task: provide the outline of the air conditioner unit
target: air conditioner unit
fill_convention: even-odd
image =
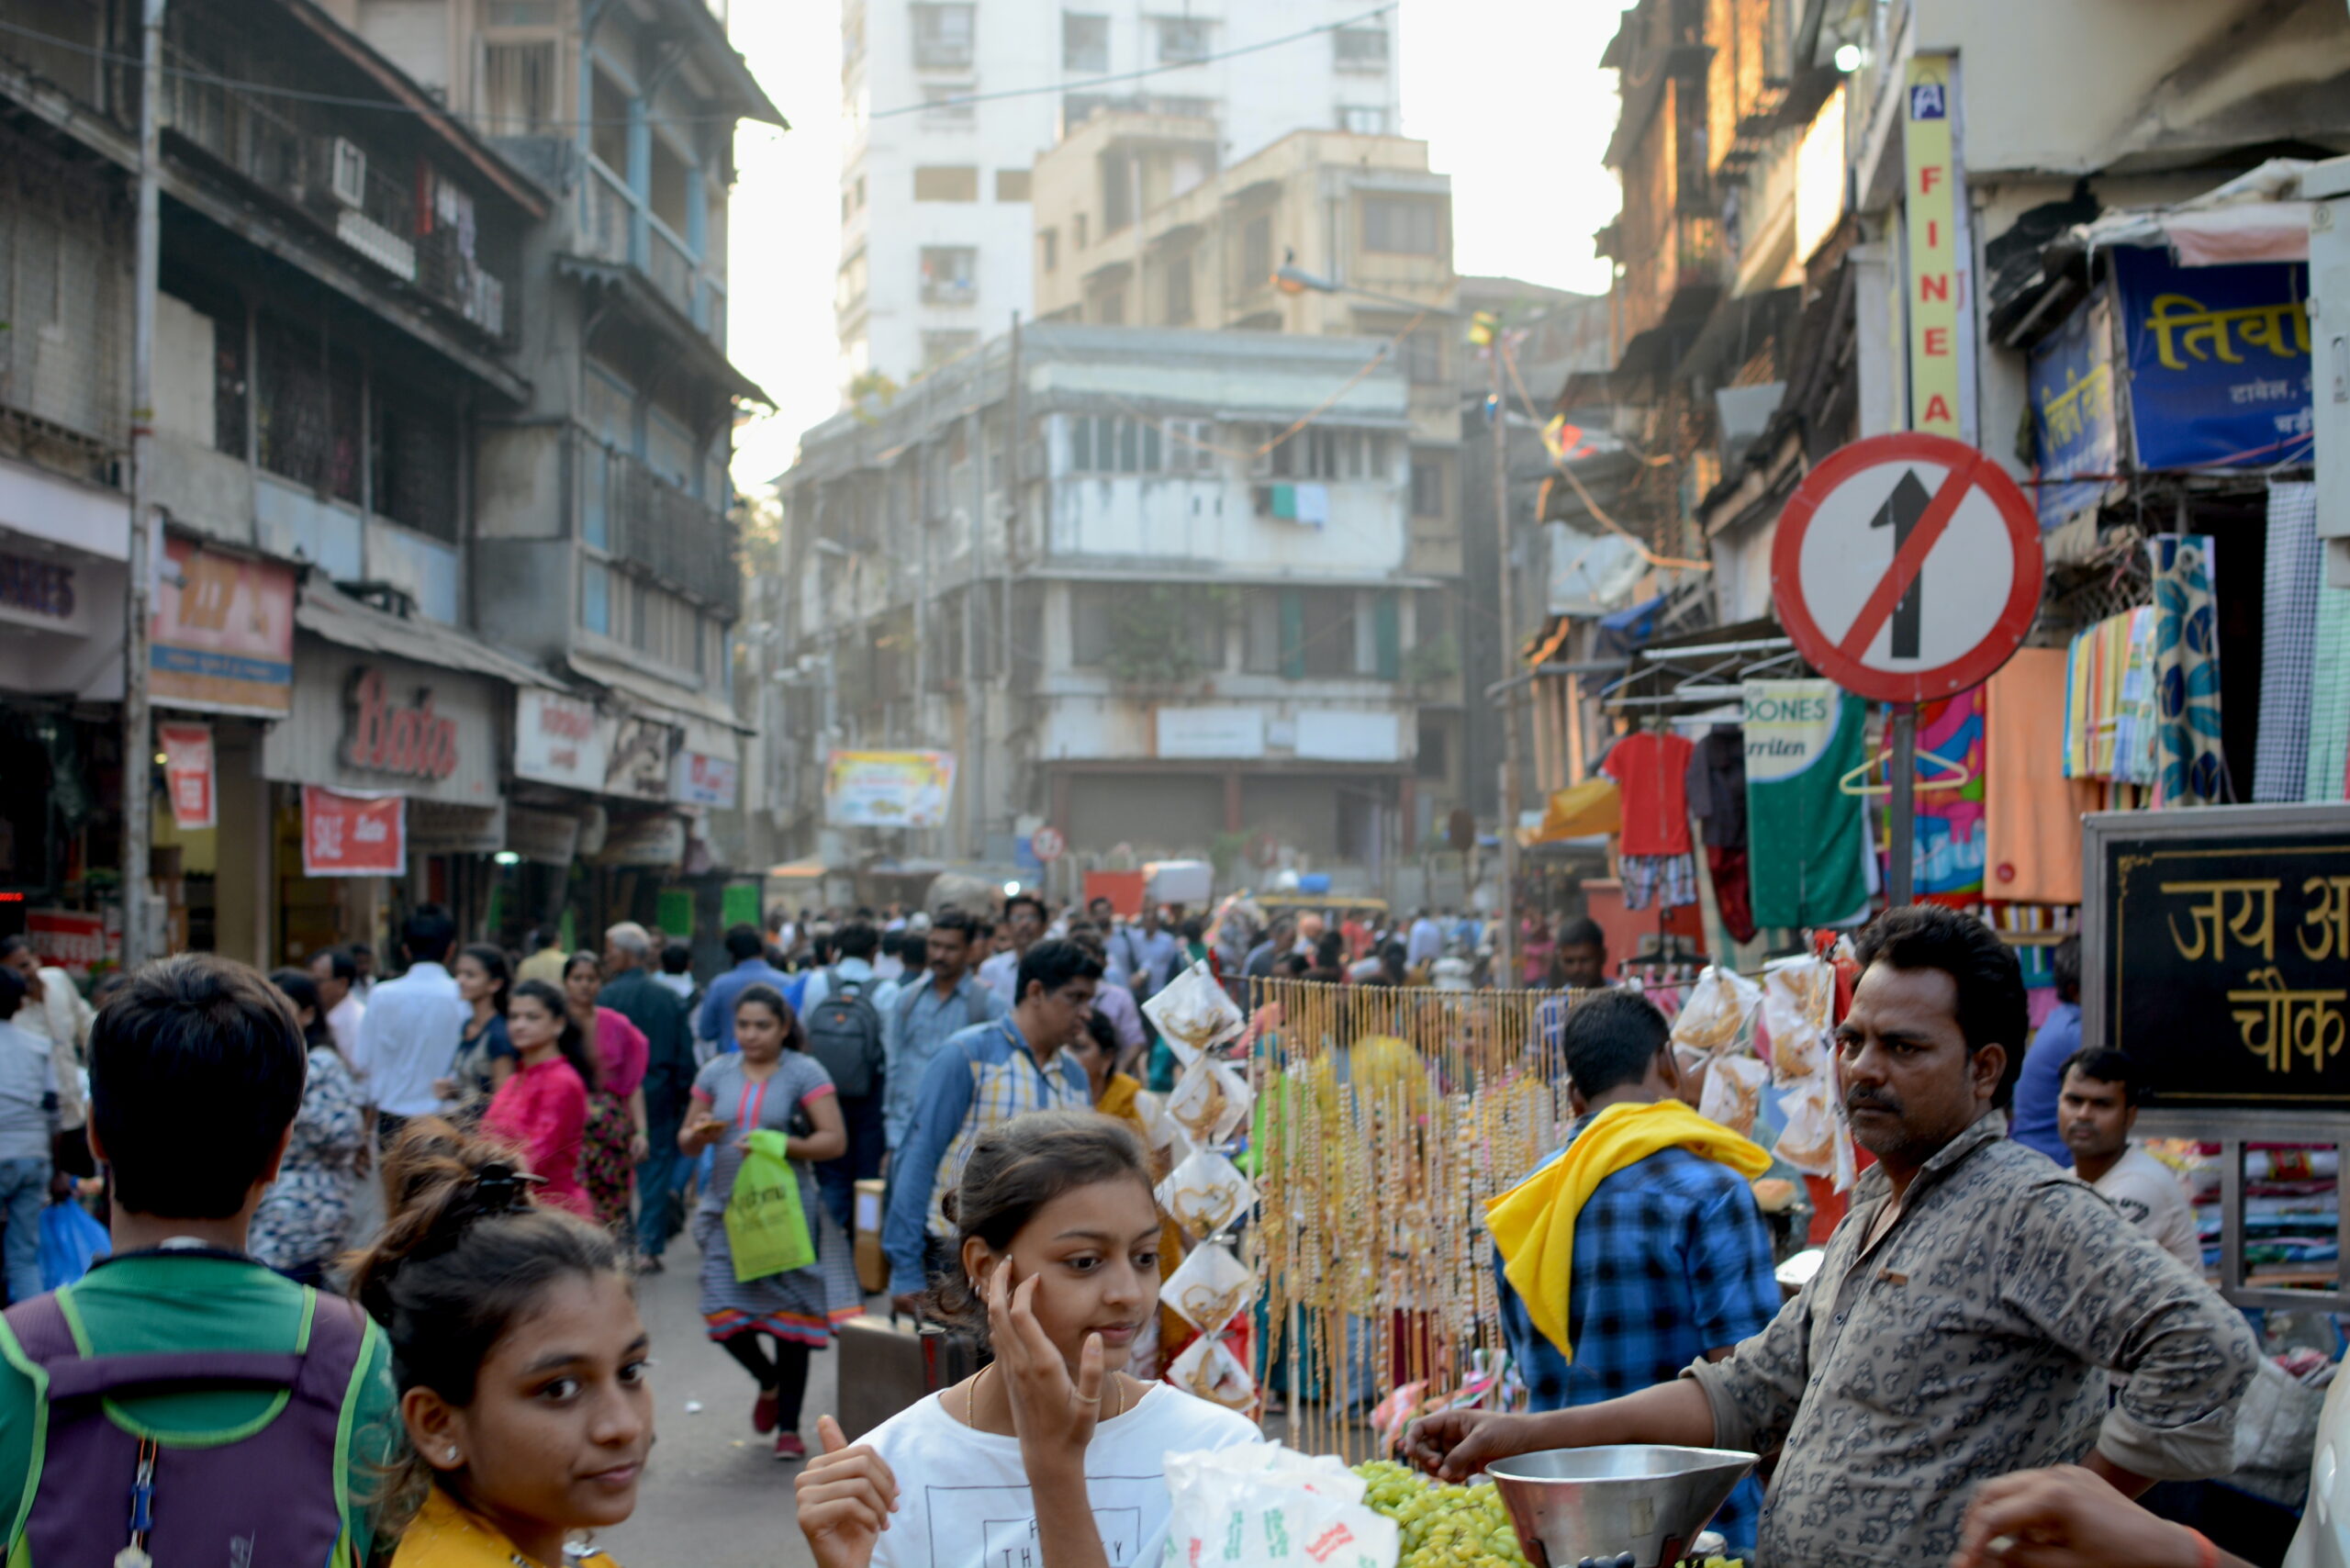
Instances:
[[[364,207],[366,174],[366,156],[364,151],[346,138],[337,137],[331,142],[330,175],[330,193],[341,205],[355,208]]]

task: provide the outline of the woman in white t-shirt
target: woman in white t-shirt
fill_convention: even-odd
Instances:
[[[964,1279],[943,1279],[932,1294],[942,1316],[976,1319],[981,1297],[994,1361],[976,1375],[905,1410],[851,1448],[830,1416],[819,1422],[824,1452],[797,1478],[799,1520],[820,1568],[1157,1568],[1170,1515],[1164,1455],[1258,1441],[1260,1434],[1248,1418],[1165,1383],[1143,1382],[1122,1372],[1136,1336],[1158,1310],[1160,1222],[1140,1144],[1123,1125],[1089,1111],[1060,1110],[1026,1113],[977,1139],[952,1201]]]

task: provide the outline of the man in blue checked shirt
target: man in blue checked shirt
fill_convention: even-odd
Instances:
[[[1510,1351],[1528,1386],[1535,1413],[1592,1404],[1669,1382],[1698,1357],[1718,1361],[1768,1326],[1781,1306],[1769,1231],[1745,1179],[1729,1167],[1684,1148],[1668,1148],[1601,1180],[1576,1217],[1567,1292],[1572,1363],[1533,1326],[1526,1305],[1495,1262],[1504,1328]],[[1683,1085],[1662,1013],[1635,991],[1609,990],[1588,995],[1567,1013],[1562,1045],[1579,1136],[1600,1112],[1618,1103],[1650,1103],[1677,1097]],[[1713,1521],[1735,1558],[1752,1550],[1762,1500],[1760,1485],[1751,1477],[1739,1485]]]

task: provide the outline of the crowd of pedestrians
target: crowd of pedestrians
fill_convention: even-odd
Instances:
[[[630,922],[608,929],[601,952],[464,946],[445,913],[420,907],[401,927],[397,976],[378,980],[358,946],[270,976],[203,954],[153,962],[88,1002],[50,999],[42,969],[0,949],[0,1186],[9,1306],[0,1341],[0,1505],[15,1521],[11,1562],[349,1562],[356,1568],[547,1568],[610,1561],[572,1539],[630,1517],[654,1442],[651,1344],[633,1294],[689,1210],[704,1331],[750,1378],[749,1421],[799,1473],[798,1518],[820,1568],[965,1568],[989,1538],[966,1498],[1004,1499],[1050,1568],[1155,1560],[1169,1524],[1165,1456],[1255,1440],[1253,1423],[1157,1379],[1159,1290],[1182,1245],[1158,1208],[1143,1003],[1205,946],[1196,922],[1016,902],[1013,915],[781,922],[726,933],[732,966],[697,992],[688,951]],[[1859,938],[1862,977],[1836,1045],[1854,1132],[1877,1159],[1826,1259],[1841,1334],[1820,1334],[1811,1296],[1779,1307],[1769,1238],[1748,1188],[1760,1151],[1691,1113],[1663,1016],[1638,993],[1602,989],[1555,1020],[1577,1117],[1567,1144],[1490,1215],[1504,1323],[1533,1413],[1447,1412],[1414,1428],[1406,1451],[1448,1478],[1531,1448],[1624,1439],[1781,1450],[1767,1511],[1749,1483],[1717,1523],[1772,1561],[1842,1564],[1847,1533],[2009,1562],[1985,1519],[2177,1546],[2113,1504],[2151,1480],[2211,1473],[2254,1357],[2241,1322],[2145,1233],[2005,1133],[2025,1058],[2015,960],[1980,924],[1933,908],[1886,915]],[[829,1414],[801,1437],[811,1358],[863,1305],[836,1200],[878,1174],[887,1186],[882,1240],[891,1306],[979,1335],[982,1369],[849,1443]],[[2129,1175],[2130,1064],[2090,1052],[2057,1073],[2064,1142],[2100,1191]],[[40,1290],[41,1204],[77,1195],[106,1203],[112,1257],[54,1292]],[[1270,924],[1275,973],[1369,958],[1411,972],[1412,925],[1393,942],[1311,917]],[[1917,1358],[1908,1280],[1931,1278],[1955,1308],[1897,1413],[1854,1404],[1864,1369]],[[745,1190],[806,1217],[800,1249],[775,1257],[732,1228]],[[1966,1335],[1985,1341],[1963,1396],[1934,1392]],[[370,1177],[382,1182],[386,1221],[371,1237],[350,1231]],[[104,1171],[103,1195],[66,1168],[79,1149]],[[1980,1483],[2075,1457],[2088,1467]],[[2108,1404],[2097,1368],[2129,1373]]]

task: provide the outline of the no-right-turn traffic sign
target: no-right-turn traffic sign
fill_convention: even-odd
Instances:
[[[2007,661],[2031,628],[2041,598],[2042,554],[2034,510],[2012,479],[1983,453],[1943,436],[1909,432],[1867,438],[1839,450],[1807,476],[1781,515],[1773,549],[1772,589],[1783,627],[1811,666],[1848,691],[1876,700],[1913,702],[1945,697],[1979,683]]]

